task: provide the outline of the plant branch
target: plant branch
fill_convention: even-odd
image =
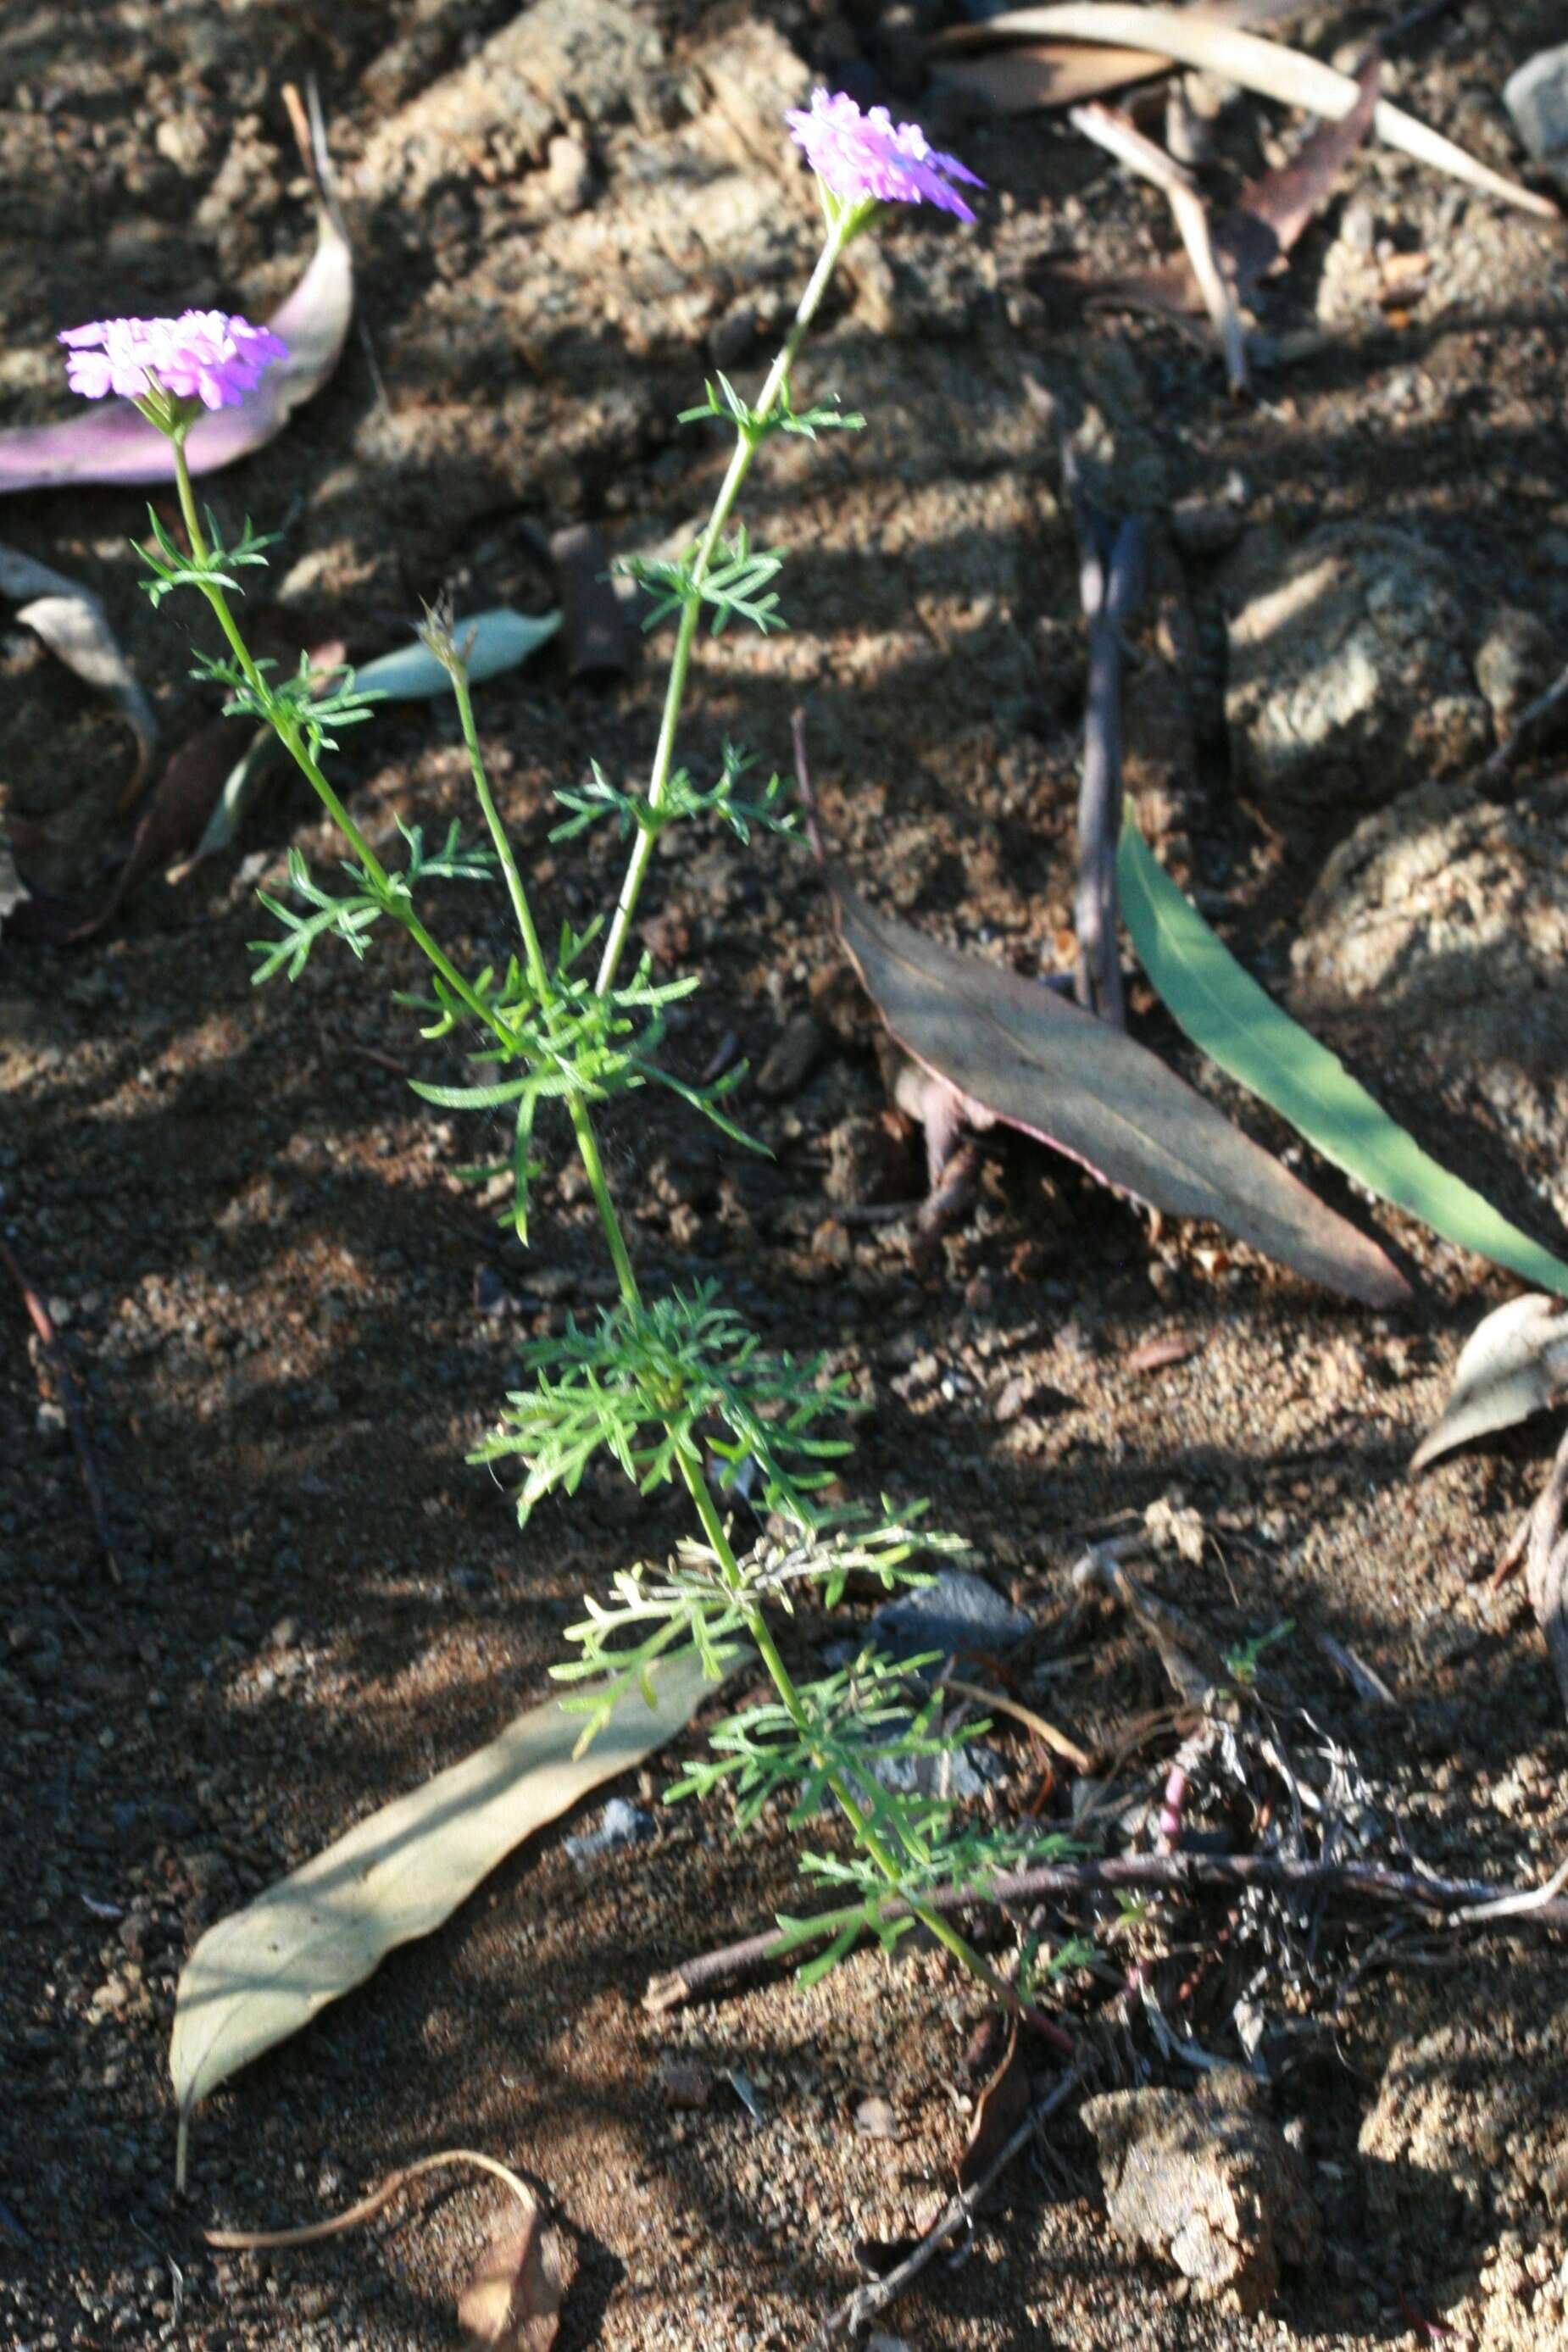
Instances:
[[[1534,1892],[1396,1870],[1373,1863],[1313,1861],[1277,1855],[1177,1853],[1043,1864],[999,1875],[988,1885],[962,1885],[937,1890],[925,1898],[922,1909],[942,1914],[982,1906],[1046,1899],[1068,1901],[1098,1893],[1145,1894],[1168,1899],[1249,1887],[1295,1894],[1339,1895],[1394,1907],[1404,1906],[1462,1920],[1462,1914],[1526,1892],[1533,1897],[1529,1911],[1497,1916],[1527,1918],[1532,1926],[1568,1930],[1568,1898],[1533,1899]],[[644,2008],[660,2014],[801,1947],[803,1927],[816,1941],[839,1932],[855,1913],[840,1909],[801,1922],[789,1937],[772,1929],[684,1962],[674,1970],[651,1979],[644,1994]],[[910,1916],[911,1906],[894,1901],[883,1914],[889,1920]]]

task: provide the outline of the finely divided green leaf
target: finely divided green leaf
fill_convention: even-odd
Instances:
[[[1122,917],[1147,975],[1182,1028],[1217,1065],[1292,1123],[1322,1155],[1380,1197],[1415,1215],[1438,1234],[1560,1294],[1568,1294],[1568,1266],[1509,1223],[1470,1187],[1438,1165],[1349,1074],[1336,1056],[1280,1009],[1235,960],[1183,892],[1171,881],[1130,817],[1124,825],[1118,857]]]

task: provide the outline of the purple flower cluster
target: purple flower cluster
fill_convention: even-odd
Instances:
[[[785,119],[812,168],[840,204],[873,199],[892,203],[929,204],[972,223],[973,212],[950,181],[982,188],[985,184],[956,158],[931,148],[917,124],[894,125],[885,107],[873,107],[865,113],[848,95],[818,89],[812,93],[810,110],[786,110]]]
[[[162,391],[178,399],[198,399],[210,410],[240,404],[256,386],[266,367],[288,356],[286,344],[268,329],[255,327],[239,316],[192,310],[174,319],[121,319],[95,322],[62,331],[58,339],[68,347],[68,375],[71,389],[92,400],[112,394],[137,400]]]

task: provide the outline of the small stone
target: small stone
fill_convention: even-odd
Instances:
[[[612,1798],[605,1808],[597,1829],[563,1840],[563,1847],[574,1862],[580,1865],[612,1849],[647,1841],[656,1834],[656,1825],[650,1813],[624,1797]]]
[[[770,1100],[784,1099],[798,1092],[814,1068],[824,1046],[823,1034],[811,1015],[804,1013],[794,1015],[759,1068],[755,1082],[758,1092]]]
[[[1176,2267],[1204,2299],[1219,2300],[1248,2315],[1260,2312],[1276,2292],[1281,2264],[1304,2265],[1316,2251],[1321,2228],[1299,2158],[1270,2118],[1258,2085],[1240,2068],[1217,2068],[1196,2091],[1149,2090],[1107,2094],[1086,2101],[1081,2118],[1095,2140],[1110,2221],[1123,2241]]]
[[[904,1593],[879,1608],[871,1621],[871,1632],[882,1648],[896,1659],[934,1651],[946,1654],[994,1653],[1014,1648],[1035,1630],[1030,1615],[1008,1603],[982,1578],[971,1572],[949,1568],[942,1570],[931,1584]]]
[[[546,152],[546,184],[556,209],[563,215],[574,214],[585,208],[592,195],[592,163],[587,150],[581,141],[564,132],[551,137]]]
[[[1554,48],[1538,52],[1510,76],[1503,89],[1503,100],[1521,140],[1532,160],[1568,184],[1568,43]]]
[[[1537,614],[1515,606],[1503,606],[1494,616],[1476,656],[1476,678],[1500,733],[1506,733],[1515,723],[1525,706],[1543,691],[1552,677],[1557,650],[1551,632]]]

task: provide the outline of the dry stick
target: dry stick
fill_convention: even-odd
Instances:
[[[1071,1763],[1081,1775],[1092,1771],[1094,1759],[1047,1717],[1016,1700],[956,1676],[942,1676],[942,1687],[1013,1718],[1034,1731],[1054,1753]]]
[[[1080,553],[1080,596],[1089,635],[1089,665],[1083,769],[1078,814],[1079,877],[1075,906],[1079,956],[1075,993],[1079,1003],[1124,1029],[1125,1000],[1120,963],[1116,865],[1122,811],[1121,739],[1121,634],[1142,596],[1145,534],[1135,517],[1124,520],[1112,537],[1110,524],[1091,508],[1071,446],[1064,440],[1062,457]]]
[[[1068,119],[1084,136],[1160,188],[1169,203],[1202,297],[1224,353],[1228,387],[1234,395],[1244,395],[1249,389],[1246,343],[1234,292],[1215,253],[1207,212],[1191,174],[1156,142],[1142,134],[1124,113],[1100,103],[1072,109]]]
[[[0,1234],[0,1255],[17,1286],[39,1339],[48,1351],[57,1373],[73,1444],[95,1528],[112,1581],[118,1586],[121,1581],[111,1538],[108,1514],[68,1359],[43,1297],[30,1282],[5,1237]]]
[[[961,2227],[968,2222],[998,2179],[1077,2086],[1078,2074],[1069,2071],[1012,2135],[987,2172],[972,2188],[954,2196],[917,2246],[887,2277],[858,2288],[830,2315],[810,2347],[810,2352],[823,2352],[838,2335],[856,2332],[888,2308]]]
[[[390,2174],[378,2188],[339,2214],[319,2222],[274,2231],[208,2230],[203,2233],[209,2245],[224,2251],[280,2250],[317,2242],[356,2228],[374,2218],[403,2188],[437,2168],[457,2165],[472,2166],[500,2179],[510,2189],[527,2212],[536,2210],[538,2201],[529,2186],[503,2162],[479,2150],[453,2149],[432,2154]]]
[[[1547,723],[1568,700],[1568,667],[1564,668],[1553,684],[1525,709],[1509,735],[1473,775],[1473,783],[1482,790],[1504,778],[1521,756],[1532,748]]]
[[[1393,1906],[1406,1906],[1453,1916],[1522,1891],[1404,1871],[1372,1863],[1315,1861],[1279,1855],[1250,1854],[1216,1855],[1180,1852],[1040,1864],[1015,1873],[999,1874],[988,1886],[968,1885],[934,1891],[922,1898],[925,1907],[939,1913],[1043,1898],[1068,1900],[1096,1893],[1131,1893],[1169,1897],[1248,1887],[1294,1894],[1338,1894]],[[774,1928],[698,1958],[648,1982],[643,2006],[660,2014],[799,1946],[799,1933],[788,1938]],[[1568,1900],[1551,1895],[1523,1916],[1538,1926],[1568,1929]],[[895,1900],[883,1906],[879,1916],[890,1921],[908,1916],[908,1906]],[[829,1917],[842,1925],[842,1913]]]

